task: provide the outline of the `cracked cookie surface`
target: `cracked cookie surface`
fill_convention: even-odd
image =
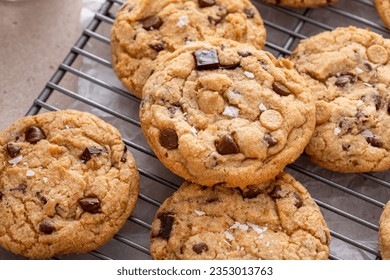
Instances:
[[[330,5],[335,3],[339,0],[262,0],[266,3],[277,5],[293,7],[294,8],[313,8],[321,6]]]
[[[390,200],[385,206],[380,218],[379,225],[378,241],[382,259],[385,260],[390,260]]]
[[[390,45],[390,41],[371,31],[352,27],[342,27],[330,32],[325,32],[302,41],[295,50],[290,58],[298,71],[306,80],[316,99],[317,123],[313,136],[305,151],[315,163],[331,170],[342,172],[363,172],[387,170],[390,166]]]
[[[126,221],[136,203],[139,185],[139,176],[133,156],[127,150],[117,129],[100,119],[90,114],[71,110],[66,110],[26,117],[22,119],[0,132],[0,245],[13,252],[31,258],[48,258],[58,254],[81,253],[93,250],[110,239]]]
[[[222,185],[211,188],[186,182],[169,198],[160,207],[152,224],[151,241],[151,254],[154,259],[327,259],[329,255],[330,234],[319,208],[314,202],[305,188],[291,176],[285,173],[281,173],[274,180],[262,185],[252,186],[243,190],[226,188]]]
[[[383,21],[390,30],[390,0],[375,0],[375,6],[379,14]]]
[[[258,48],[262,48],[265,43],[266,32],[259,13],[249,0],[239,0],[233,1],[225,0],[129,0],[121,8],[118,13],[111,32],[111,43],[113,67],[116,74],[126,88],[140,98],[142,94],[142,88],[157,64],[156,60],[159,55],[171,52],[187,44],[198,41],[203,41],[211,37],[224,38],[252,44]]]
[[[240,187],[265,182],[275,177],[288,164],[292,162],[302,153],[312,134],[315,123],[315,109],[312,95],[304,86],[303,79],[294,71],[284,67],[269,53],[256,49],[252,46],[224,40],[217,40],[209,43],[200,43],[188,46],[164,57],[163,62],[148,81],[144,88],[143,99],[140,110],[141,125],[146,139],[162,163],[178,175],[189,181],[208,186],[224,182],[229,187]]]

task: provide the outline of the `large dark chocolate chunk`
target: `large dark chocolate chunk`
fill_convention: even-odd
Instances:
[[[272,86],[273,90],[278,94],[282,96],[287,96],[291,94],[290,90],[284,85],[283,84],[278,82],[274,82]]]
[[[264,139],[263,137],[264,141],[268,144],[268,147],[272,147],[278,144],[278,142],[271,134],[267,133],[264,135]]]
[[[215,0],[198,0],[199,7],[203,8],[208,7],[215,5],[216,1],[215,3]]]
[[[91,159],[92,155],[98,155],[102,153],[103,152],[107,152],[107,150],[105,149],[100,149],[96,147],[92,146],[86,147],[83,153],[80,158],[83,163],[85,163]]]
[[[158,236],[163,238],[164,239],[169,239],[173,224],[174,220],[174,217],[169,213],[162,213],[158,218],[160,221],[160,228],[158,234]]]
[[[219,60],[218,55],[216,50],[198,50],[194,53],[196,64],[196,69],[199,70],[205,70],[218,69],[219,67]]]
[[[162,24],[162,20],[157,16],[151,16],[146,18],[141,21],[142,27],[146,30],[155,30],[160,28]]]
[[[169,150],[176,149],[178,146],[178,136],[175,130],[173,129],[168,128],[161,131],[159,137],[159,142],[161,145],[163,147]]]
[[[303,201],[299,194],[297,193],[293,193],[293,195],[296,201],[295,201],[294,205],[297,209],[298,208],[302,207],[303,203]]]
[[[39,230],[43,233],[47,234],[51,234],[56,229],[54,225],[47,221],[42,221],[39,225]]]
[[[276,185],[272,190],[270,193],[268,193],[269,196],[274,199],[278,199],[282,198],[281,193],[282,189],[280,185]]]
[[[21,147],[18,146],[14,144],[10,143],[8,143],[6,147],[6,150],[8,154],[11,158],[13,158],[19,155],[21,150]]]
[[[92,214],[95,214],[99,212],[100,208],[100,201],[98,198],[94,197],[87,197],[89,198],[84,198],[79,200],[79,204],[83,210]]]
[[[215,145],[217,150],[219,154],[224,155],[231,154],[235,154],[239,153],[239,149],[237,145],[231,135],[227,134],[228,135],[224,135],[220,140],[215,142]]]
[[[44,133],[40,128],[35,126],[28,127],[25,133],[25,138],[27,142],[34,144],[41,140],[46,138]]]
[[[197,254],[201,254],[206,251],[208,251],[208,247],[206,243],[197,243],[199,244],[194,244],[192,248],[193,251]]]
[[[367,137],[366,140],[368,143],[374,147],[382,148],[381,147],[383,146],[383,142],[379,139],[375,137]]]
[[[19,191],[23,193],[23,194],[26,193],[27,187],[25,184],[21,184],[16,187],[12,189],[9,190],[13,191]]]
[[[348,84],[349,83],[354,83],[354,79],[355,79],[354,75],[350,74],[341,74],[337,79],[335,83],[335,85],[341,88]]]
[[[258,188],[255,186],[249,186],[244,190],[246,191],[239,189],[243,198],[250,199],[256,198],[258,195],[262,193],[262,191]]]
[[[245,8],[244,11],[245,15],[246,13],[247,18],[254,18],[255,14],[255,11],[251,8]]]

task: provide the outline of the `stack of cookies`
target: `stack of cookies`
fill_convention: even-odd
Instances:
[[[116,73],[126,87],[141,99],[140,116],[143,132],[149,144],[161,162],[173,172],[186,180],[182,187],[162,204],[152,225],[151,242],[151,254],[154,259],[328,259],[330,235],[322,214],[304,187],[282,170],[297,159],[310,141],[315,127],[315,100],[305,81],[287,60],[277,60],[272,54],[261,50],[265,42],[265,30],[258,10],[248,0],[187,0],[143,1],[127,1],[119,11],[112,32],[113,67]]]

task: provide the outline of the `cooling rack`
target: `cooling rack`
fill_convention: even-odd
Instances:
[[[89,253],[78,255],[59,256],[58,259],[150,259],[149,240],[151,226],[155,213],[162,202],[180,186],[182,179],[169,172],[157,159],[142,136],[138,114],[140,100],[124,89],[116,79],[111,67],[110,44],[110,31],[117,10],[123,2],[118,0],[106,0],[63,61],[34,102],[26,115],[32,115],[48,111],[71,108],[91,112],[117,127],[123,135],[125,143],[136,158],[141,176],[139,199],[132,215],[118,234],[106,244],[96,250]],[[381,259],[377,244],[378,222],[383,206],[390,198],[390,172],[343,175],[324,170],[310,163],[304,154],[294,163],[284,169],[304,184],[320,207],[330,229],[332,237],[330,259]],[[267,5],[259,1],[252,1],[261,13],[267,29],[267,42],[265,48],[276,56],[288,56],[300,40],[321,32],[340,26],[354,25],[363,28],[368,28],[390,39],[390,34],[381,22],[372,2],[367,0],[340,0],[337,5],[315,9],[293,9]],[[3,252],[9,258],[21,258],[8,252]]]

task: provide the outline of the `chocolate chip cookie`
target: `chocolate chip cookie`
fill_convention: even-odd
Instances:
[[[383,21],[390,30],[390,0],[375,0],[375,6],[379,14]]]
[[[295,8],[315,8],[321,6],[333,4],[337,2],[339,0],[262,0],[267,3],[276,5],[287,6]]]
[[[115,72],[126,88],[133,92],[136,96],[141,97],[143,85],[154,70],[157,57],[162,54],[172,52],[182,46],[198,41],[206,40],[210,37],[224,38],[253,44],[256,48],[262,48],[265,42],[266,31],[259,13],[249,0],[158,0],[128,0],[121,8],[118,13],[111,34],[112,59]]]
[[[178,175],[189,181],[208,186],[224,182],[228,187],[243,187],[268,181],[276,176],[288,164],[292,162],[302,153],[312,134],[315,123],[315,108],[311,93],[304,87],[304,82],[296,72],[279,63],[270,53],[255,49],[253,46],[225,40],[217,40],[209,43],[203,42],[186,47],[167,55],[145,85],[140,111],[142,129],[148,142],[161,162]]]
[[[31,258],[48,258],[58,254],[81,253],[93,250],[107,241],[121,228],[135,205],[138,196],[139,176],[134,159],[125,146],[117,129],[93,115],[76,111],[67,110],[26,117],[22,119],[0,132],[0,245],[13,252]]]
[[[379,222],[379,236],[378,241],[380,249],[382,259],[386,260],[390,260],[390,200],[385,206]]]
[[[263,185],[251,186],[244,189],[229,189],[221,185],[210,188],[186,182],[169,198],[160,207],[152,224],[151,241],[151,254],[154,259],[300,259],[327,259],[329,255],[330,234],[320,210],[303,186],[288,174],[282,173],[273,180]]]
[[[390,40],[368,30],[351,27],[342,27],[330,32],[325,32],[302,41],[293,53],[291,59],[299,73],[304,77],[312,90],[317,100],[316,128],[313,137],[307,147],[306,152],[316,164],[331,170],[350,173],[355,172],[384,171],[390,168],[390,49]]]

